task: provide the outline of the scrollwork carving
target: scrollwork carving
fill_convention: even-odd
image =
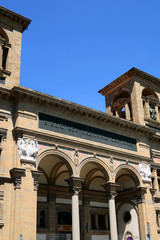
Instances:
[[[73,195],[78,195],[81,190],[81,188],[76,186],[73,186],[72,192],[73,190]]]
[[[109,192],[108,191],[107,195],[110,201],[111,200],[115,200],[116,195],[117,197],[117,192],[113,192],[115,191],[111,192],[113,191]]]

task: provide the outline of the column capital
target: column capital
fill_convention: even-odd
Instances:
[[[84,181],[84,179],[76,177],[71,177],[65,180],[69,185],[70,189],[73,193],[75,195],[79,195],[77,194],[81,191],[82,185],[82,184]]]
[[[35,171],[31,170],[32,176],[34,180],[34,190],[37,191],[38,189],[39,183],[38,179],[42,174],[42,172],[40,171]]]
[[[140,204],[145,202],[145,196],[147,188],[145,187],[137,187],[137,190],[136,188],[135,192],[137,196],[137,204]]]
[[[110,200],[114,200],[117,195],[117,192],[115,192],[111,191],[113,192],[109,192],[108,191],[107,196],[109,199]]]
[[[15,189],[20,189],[21,187],[21,178],[25,176],[25,169],[18,168],[14,168],[10,170],[11,177],[14,183]]]

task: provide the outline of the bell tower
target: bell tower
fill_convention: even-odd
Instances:
[[[121,76],[109,84],[98,92],[105,96],[106,108],[106,112],[111,115],[131,121],[143,125],[155,127],[160,127],[160,79],[159,79],[136,68],[132,68]]]
[[[0,85],[4,85],[7,87],[12,88],[13,86],[17,86],[19,85],[20,73],[21,51],[21,42],[22,34],[26,28],[27,28],[31,21],[31,20],[28,19],[20,15],[0,6]]]

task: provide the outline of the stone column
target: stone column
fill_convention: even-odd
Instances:
[[[126,101],[125,106],[125,115],[127,120],[130,120],[131,119],[130,108],[129,110],[129,105]]]
[[[72,192],[72,239],[75,240],[80,240],[80,225],[79,206],[79,199],[78,195],[81,190],[81,187],[82,183],[84,180],[80,178],[74,177],[70,177],[70,178],[66,180],[69,185]]]
[[[119,186],[120,185],[115,183],[109,182],[108,182],[102,186],[105,188],[108,198],[109,206],[109,214],[110,226],[110,230],[111,240],[118,240],[117,222],[116,213],[115,198],[117,194],[116,191]]]
[[[145,116],[146,118],[150,118],[150,113],[149,106],[149,102],[147,101],[145,101],[145,107],[144,112],[145,110]]]
[[[159,117],[159,109],[158,105],[155,105],[156,117],[156,121],[159,121],[160,120]]]
[[[117,224],[116,213],[115,202],[116,192],[111,192],[107,195],[109,195],[109,212],[110,226],[110,230],[111,240],[118,240]]]
[[[131,100],[132,110],[133,118],[133,122],[138,123],[144,125],[144,113],[142,99],[142,91],[143,89],[139,82],[137,81],[136,77],[133,77],[133,86],[131,94]]]
[[[154,181],[153,183],[153,187],[156,191],[158,195],[159,193],[158,181],[157,174],[157,170],[155,167],[153,170]]]
[[[145,203],[145,198],[146,188],[143,188],[141,187],[137,189],[137,197],[138,213],[139,224],[140,232],[140,239],[146,239],[147,233],[147,221],[145,213],[146,212]]]

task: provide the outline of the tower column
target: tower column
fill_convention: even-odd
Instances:
[[[126,101],[125,106],[125,115],[127,120],[130,120],[131,119],[130,108],[129,110],[129,105]]]

